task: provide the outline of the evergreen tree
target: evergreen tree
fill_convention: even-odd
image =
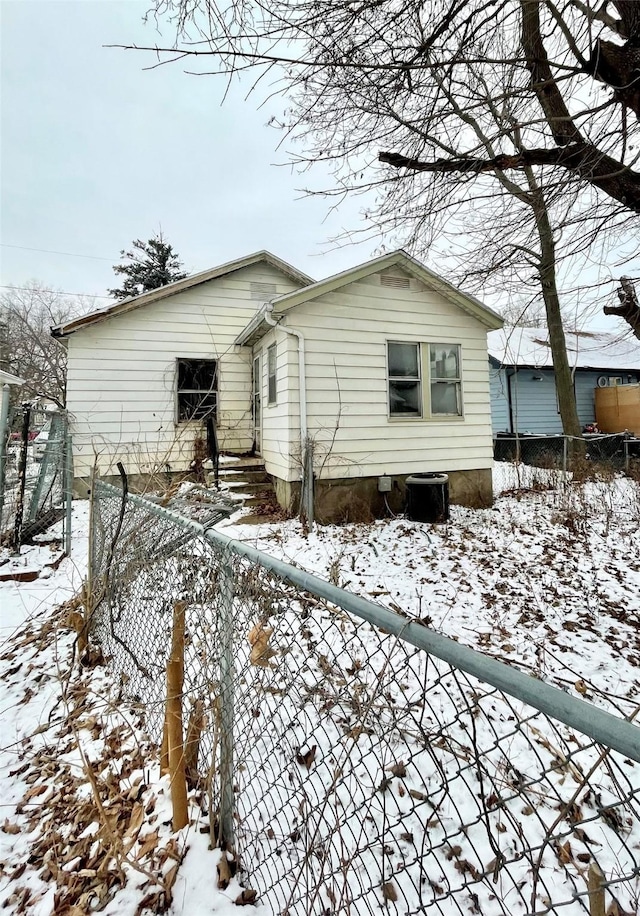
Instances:
[[[122,299],[136,296],[178,280],[184,279],[187,275],[182,269],[183,265],[171,245],[166,242],[161,232],[145,242],[139,239],[132,241],[133,249],[128,251],[122,250],[120,255],[129,262],[113,266],[114,273],[125,277],[121,287],[107,290],[113,298]]]

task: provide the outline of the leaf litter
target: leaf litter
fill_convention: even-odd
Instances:
[[[25,613],[26,621],[5,637],[0,663],[4,673],[2,708],[11,712],[0,773],[4,807],[0,841],[0,905],[15,913],[73,916],[95,910],[126,916],[165,911],[199,916],[232,904],[253,904],[256,892],[241,889],[232,875],[225,891],[215,889],[221,853],[209,851],[203,802],[195,788],[190,795],[191,826],[176,835],[171,834],[168,783],[157,777],[157,757],[146,736],[140,709],[123,698],[122,688],[100,664],[70,674],[75,636],[64,628],[65,609],[59,603],[77,593],[83,565],[78,558],[74,586],[60,584],[69,576],[68,561],[37,587],[35,614],[31,582],[3,586],[3,594]],[[425,620],[435,628],[619,714],[629,715],[638,703],[640,554],[637,498],[630,484],[620,498],[619,515],[603,519],[591,509],[590,524],[576,527],[572,513],[549,498],[502,498],[493,510],[466,510],[455,506],[449,525],[429,529],[403,519],[305,532],[293,521],[247,529],[239,516],[224,530],[252,540],[260,547],[325,577],[338,575],[342,586],[380,601],[414,619]],[[575,825],[581,822],[584,807],[611,815],[609,829],[637,835],[637,825],[624,822],[594,793],[583,795],[560,813]],[[390,762],[384,775],[385,792],[397,790],[397,797],[429,799],[403,761]],[[579,827],[574,829],[580,852],[569,839],[551,844],[557,863],[588,863],[590,846],[599,842]],[[462,881],[481,867],[499,872],[500,862],[487,851],[476,864],[460,845],[453,845],[446,857]],[[255,635],[253,664],[269,666],[272,634],[261,625]],[[557,759],[558,775],[571,775],[571,763],[555,751],[548,736],[533,732],[542,747]],[[298,763],[307,771],[324,748],[300,745]],[[386,904],[396,903],[396,883],[387,881],[381,891]],[[370,738],[366,726],[350,723],[353,742]],[[441,736],[442,746],[462,758],[467,751]],[[497,835],[508,829],[498,818],[505,805],[495,798]],[[414,845],[414,832],[406,829],[400,842]],[[317,670],[327,679],[330,672],[320,656]],[[445,875],[427,878],[436,890]],[[522,817],[530,818],[535,808],[523,806]],[[367,661],[351,659],[354,672]],[[596,502],[603,490],[597,487],[589,499]],[[624,911],[614,900],[610,913]],[[480,905],[470,898],[470,912]]]

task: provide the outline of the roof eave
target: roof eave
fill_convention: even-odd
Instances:
[[[83,328],[150,303],[170,297],[193,287],[263,261],[280,270],[294,280],[306,286],[314,283],[313,279],[265,249],[235,260],[228,262],[211,269],[194,274],[189,277],[144,293],[139,296],[121,300],[110,307],[81,317],[63,325],[51,329],[52,336],[59,339],[66,337]]]
[[[18,387],[26,384],[26,380],[7,372],[3,370],[0,370],[0,386],[9,385],[14,385]]]
[[[275,310],[283,312],[317,297],[334,291],[349,283],[355,282],[395,264],[401,264],[417,279],[434,289],[485,325],[489,331],[503,328],[504,322],[501,316],[472,296],[457,289],[446,281],[431,272],[411,256],[402,250],[398,250],[337,274],[304,288],[274,299],[273,304]]]

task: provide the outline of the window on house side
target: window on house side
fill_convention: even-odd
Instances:
[[[422,417],[422,386],[420,374],[420,345],[416,343],[405,343],[389,341],[387,345],[388,355],[388,380],[389,412],[390,416]]]
[[[430,358],[429,362],[431,411],[431,416],[462,416],[462,400],[460,346],[449,344],[429,344],[429,350]]]
[[[177,358],[177,416],[178,422],[185,422],[191,420],[201,420],[215,415],[217,408],[217,360]]]
[[[268,404],[271,405],[276,404],[277,398],[277,381],[276,358],[276,344],[272,344],[267,350],[268,364]]]

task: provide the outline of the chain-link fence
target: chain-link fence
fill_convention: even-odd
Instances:
[[[97,481],[93,493],[90,596],[93,634],[120,674],[125,695],[143,706],[151,735],[160,743],[165,707],[165,676],[175,602],[186,603],[183,705],[185,731],[196,710],[205,718],[197,766],[200,780],[210,788],[213,830],[239,853],[243,880],[275,914],[417,914],[429,908],[439,914],[630,914],[638,912],[640,893],[640,742],[638,727],[438,634],[421,623],[356,596],[160,506]]]
[[[59,537],[66,552],[70,552],[70,534],[72,469],[71,444],[66,413],[61,410],[45,410],[26,402],[4,415],[0,438],[0,541],[16,550],[23,544],[42,538],[54,524],[60,523]]]
[[[609,435],[589,433],[578,439],[565,436],[520,435],[516,436],[499,434],[494,441],[494,485],[498,493],[521,490],[540,491],[558,490],[574,479],[584,479],[590,477],[611,478],[622,473],[637,474],[640,470],[640,439],[627,433]]]

